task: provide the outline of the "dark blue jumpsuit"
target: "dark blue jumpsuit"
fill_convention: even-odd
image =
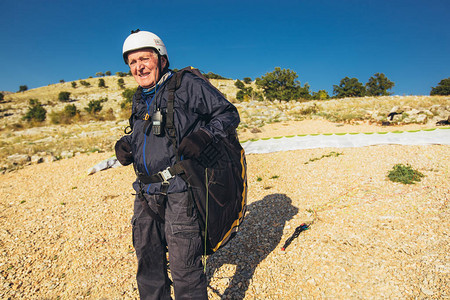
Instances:
[[[153,219],[144,208],[140,199],[136,196],[132,220],[133,230],[133,242],[138,260],[137,281],[141,299],[170,299],[170,281],[167,274],[166,245],[169,253],[170,267],[176,299],[207,299],[206,280],[201,259],[203,248],[200,230],[196,212],[188,214],[189,207],[186,184],[181,177],[177,176],[169,180],[168,198],[165,207],[165,222],[161,223]],[[240,120],[236,108],[219,92],[201,79],[187,72],[175,94],[174,109],[174,124],[176,128],[178,145],[185,136],[200,129],[205,130],[211,135],[225,137],[229,131],[235,130]],[[122,137],[132,146],[135,171],[149,175],[157,173],[176,163],[176,153],[166,133],[158,137],[145,128],[150,124],[144,120],[146,114],[152,115],[156,109],[166,112],[168,94],[167,79],[156,88],[156,93],[152,95],[143,95],[140,87],[133,98],[133,134]],[[155,210],[155,204],[161,194],[161,182],[145,185],[136,180],[132,185],[138,194],[143,189],[149,206]]]

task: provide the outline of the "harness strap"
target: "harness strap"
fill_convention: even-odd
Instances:
[[[180,87],[183,76],[189,70],[182,70],[173,74],[173,75],[167,84],[168,93],[165,129],[173,147],[174,154],[176,157],[176,163],[171,167],[169,167],[165,170],[152,175],[147,175],[143,173],[138,173],[137,176],[140,181],[145,184],[158,183],[162,183],[161,188],[161,193],[159,198],[157,201],[158,214],[150,210],[150,215],[156,219],[154,220],[162,219],[157,215],[164,216],[164,208],[169,186],[168,180],[179,174],[185,181],[187,183],[185,171],[181,161],[181,158],[178,154],[178,147],[176,133],[176,128],[174,122],[174,110],[175,92]],[[189,200],[187,211],[188,216],[192,216],[194,205],[194,201],[192,193],[189,186],[188,188],[189,194]],[[144,134],[148,134],[148,123],[144,127]]]
[[[170,167],[163,171],[156,173],[152,175],[147,175],[143,173],[136,174],[138,178],[142,183],[147,184],[165,182],[172,178],[176,175],[181,175],[185,173],[184,167],[183,167],[182,163],[176,163],[174,166]]]
[[[165,129],[172,144],[176,158],[178,163],[181,159],[177,152],[176,129],[174,123],[174,106],[175,92],[177,88],[177,85],[179,74],[175,73],[172,77],[168,84],[168,96],[167,109]]]
[[[156,213],[150,208],[144,195],[144,191],[142,189],[138,198],[139,198],[144,209],[153,219],[159,222],[164,223],[163,216],[165,215],[160,213],[163,212],[165,211],[160,209],[160,205],[161,204],[157,203],[158,211],[158,213]]]

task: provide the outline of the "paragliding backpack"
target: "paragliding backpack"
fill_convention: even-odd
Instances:
[[[188,185],[189,197],[191,203],[198,213],[206,254],[212,254],[227,243],[236,233],[244,218],[247,205],[247,170],[245,153],[239,142],[236,131],[234,130],[225,138],[215,138],[203,151],[198,159],[187,159],[181,160],[179,156],[175,165],[152,176],[138,175],[139,180],[144,183],[151,183],[157,181],[162,182],[162,193],[164,194],[168,187],[168,180],[176,175],[181,176]],[[198,69],[187,67],[175,73],[168,82],[168,97],[166,117],[164,129],[168,135],[174,148],[174,153],[177,153],[176,129],[174,123],[174,103],[176,90],[180,87],[183,76],[187,71],[200,78],[212,87],[217,90],[201,73]]]

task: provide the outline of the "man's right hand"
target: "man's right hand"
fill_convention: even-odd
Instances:
[[[116,142],[115,147],[116,156],[120,163],[124,166],[126,166],[134,162],[131,145],[123,138],[122,138]]]

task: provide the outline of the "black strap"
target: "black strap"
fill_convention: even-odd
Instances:
[[[132,110],[131,114],[129,118],[129,124],[124,130],[125,134],[131,134],[133,130],[135,119],[144,117],[140,115],[139,116],[136,110],[136,104],[134,103],[138,103],[141,101],[142,97],[142,87],[139,86],[136,91],[135,95],[133,96],[132,103]]]
[[[173,75],[167,84],[168,92],[167,111],[166,116],[165,129],[172,144],[177,163],[173,166],[167,169],[172,176],[179,175],[185,180],[185,171],[181,162],[181,158],[178,154],[178,148],[176,134],[176,128],[174,122],[174,110],[175,92],[180,87],[182,78],[185,73],[190,70],[183,69]],[[158,214],[162,215],[163,217],[165,201],[167,200],[167,194],[169,185],[163,177],[161,172],[151,175],[146,175],[141,173],[137,174],[139,180],[145,184],[157,183],[162,182],[161,190],[161,194],[157,202]],[[193,202],[192,195],[189,194],[188,215],[192,215]],[[158,215],[149,208],[148,208],[150,215],[156,219],[157,219]],[[146,133],[146,129],[144,126],[144,133]]]
[[[158,213],[155,212],[150,208],[148,203],[143,193],[144,193],[142,189],[138,198],[139,198],[144,209],[153,219],[159,222],[164,223],[164,214],[161,215],[160,204],[161,203],[157,203],[158,211]],[[164,212],[164,210],[161,211]]]
[[[138,179],[143,183],[146,184],[164,182],[164,179],[161,173],[161,172],[151,175],[146,175],[142,173],[137,174]],[[173,176],[177,175],[181,175],[185,173],[185,171],[182,163],[177,163],[173,166],[167,169],[170,173]]]
[[[179,74],[177,71],[172,77],[168,84],[168,97],[167,108],[166,121],[165,128],[168,135],[173,146],[174,152],[177,158],[177,162],[181,160],[177,152],[176,130],[174,122],[174,106],[175,92],[177,88],[177,85]]]

